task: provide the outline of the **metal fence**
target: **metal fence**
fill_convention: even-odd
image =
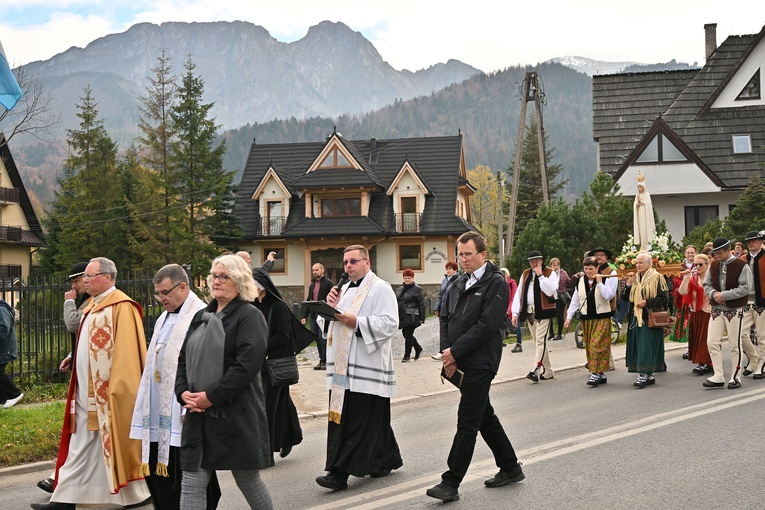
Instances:
[[[72,287],[63,277],[49,276],[36,276],[28,278],[25,283],[21,278],[0,278],[2,286],[2,298],[16,310],[16,331],[18,343],[18,359],[8,365],[7,370],[20,384],[27,385],[48,382],[62,382],[68,380],[68,374],[59,372],[58,368],[61,360],[71,351],[73,343],[71,334],[67,331],[63,319],[64,293]],[[143,309],[143,323],[147,341],[151,337],[156,320],[164,308],[153,299],[154,290],[152,278],[156,271],[125,272],[118,273],[116,287],[138,302]]]

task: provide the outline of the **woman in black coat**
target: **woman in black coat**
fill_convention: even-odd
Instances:
[[[183,423],[181,445],[182,490],[180,506],[185,510],[204,510],[206,506],[206,487],[213,471],[221,469],[230,470],[237,484],[251,508],[273,509],[271,498],[258,470],[272,465],[265,406],[265,397],[260,373],[266,357],[267,327],[263,315],[251,304],[256,292],[250,269],[242,259],[234,255],[225,255],[215,259],[208,281],[215,299],[194,317],[179,357],[175,389],[176,396],[187,411]]]
[[[267,273],[259,268],[254,268],[253,275],[258,292],[257,300],[252,303],[263,313],[268,325],[267,359],[276,359],[295,355],[291,325],[294,317]],[[266,409],[270,441],[270,452],[280,452],[280,457],[285,458],[291,451],[293,446],[302,442],[303,436],[296,408],[290,396],[289,386],[271,386],[267,372],[264,368],[261,372],[266,396]]]
[[[412,346],[415,350],[415,361],[419,358],[423,349],[414,336],[414,330],[425,322],[425,310],[424,295],[422,289],[414,283],[414,272],[410,269],[405,269],[402,276],[405,283],[397,289],[396,293],[399,309],[399,329],[401,329],[405,339],[405,345],[404,356],[401,362],[409,362]]]

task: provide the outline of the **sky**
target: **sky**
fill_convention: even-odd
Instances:
[[[501,0],[172,0],[1,0],[0,38],[9,62],[14,67],[38,60],[45,60],[74,46],[81,47],[102,36],[123,32],[138,22],[248,21],[263,27],[277,40],[290,43],[303,37],[309,28],[325,20],[344,23],[367,38],[394,68],[415,71],[452,58],[488,72],[520,64],[534,64],[562,56],[579,56],[604,61],[665,62],[672,59],[688,63],[704,63],[704,24],[717,23],[717,44],[728,36],[758,33],[765,24],[765,3],[761,0],[611,0],[549,0],[526,2]]]

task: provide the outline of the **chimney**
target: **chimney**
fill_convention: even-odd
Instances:
[[[716,31],[717,23],[704,24],[705,36],[705,54],[707,61],[716,49]]]

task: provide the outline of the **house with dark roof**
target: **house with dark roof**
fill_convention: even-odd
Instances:
[[[0,133],[0,280],[5,288],[16,285],[21,281],[25,281],[29,275],[32,262],[32,254],[35,249],[42,245],[42,228],[33,208],[3,133]]]
[[[274,281],[284,292],[294,291],[293,302],[302,300],[314,263],[323,263],[328,277],[335,281],[342,272],[342,249],[353,244],[362,244],[370,250],[372,270],[393,285],[401,284],[404,269],[413,269],[417,283],[427,288],[440,285],[446,260],[454,259],[456,239],[471,227],[469,198],[475,191],[467,181],[462,135],[424,138],[348,140],[335,131],[323,141],[302,143],[260,144],[253,142],[238,190],[234,210],[245,233],[239,249],[250,251],[254,265],[260,265],[271,250],[278,254],[271,274]]]
[[[758,34],[730,36],[718,47],[716,43],[716,24],[707,24],[705,28],[706,63],[701,69],[593,76],[593,136],[598,145],[599,169],[612,175],[625,195],[635,195],[637,188],[637,173],[642,172],[654,206],[660,218],[666,221],[673,238],[678,241],[695,227],[717,217],[725,218],[752,176],[765,176],[765,98],[762,87],[762,70],[765,66],[765,26]]]

